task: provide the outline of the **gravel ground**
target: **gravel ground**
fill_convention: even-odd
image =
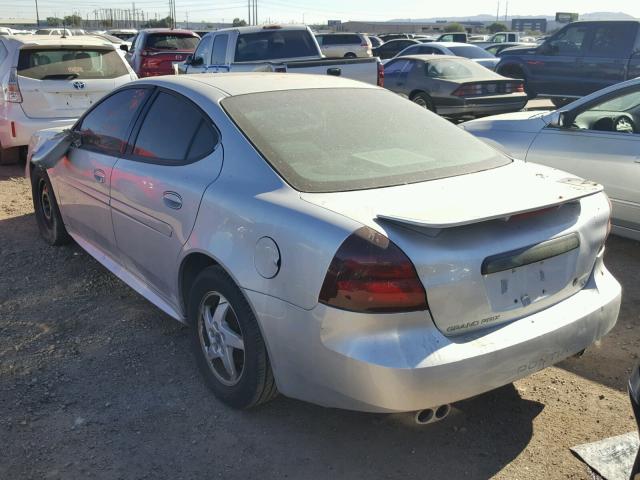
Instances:
[[[409,414],[377,415],[322,408],[280,396],[271,403],[249,412],[233,411],[217,402],[201,381],[189,350],[187,330],[128,288],[75,245],[59,248],[49,247],[39,239],[31,204],[30,188],[18,167],[0,167],[0,426],[0,479],[65,479],[252,478],[431,478],[576,479],[591,478],[585,466],[569,453],[570,446],[632,431],[634,424],[625,389],[626,378],[640,351],[640,248],[640,244],[611,236],[605,260],[624,287],[623,311],[613,332],[579,359],[571,359],[501,389],[458,403],[445,421],[425,427],[413,426]]]

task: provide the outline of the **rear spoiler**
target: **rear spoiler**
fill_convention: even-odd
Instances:
[[[536,204],[532,206],[530,201],[522,202],[527,208],[518,208],[518,199],[505,198],[502,208],[486,210],[477,206],[482,204],[470,202],[466,210],[451,211],[445,207],[432,209],[419,218],[410,218],[391,213],[380,213],[375,216],[382,220],[419,227],[435,229],[452,228],[499,219],[507,220],[514,216],[526,214],[559,206],[603,191],[602,185],[589,181],[573,177],[557,181],[568,186],[562,195],[554,198],[550,196]]]

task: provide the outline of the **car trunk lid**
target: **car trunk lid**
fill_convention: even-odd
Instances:
[[[601,186],[572,177],[564,173],[535,165],[515,162],[507,166],[482,172],[415,184],[372,190],[326,194],[302,194],[303,199],[350,217],[383,232],[405,252],[414,264],[426,291],[430,312],[437,327],[448,336],[489,327],[528,315],[557,303],[580,290],[588,278],[606,235],[609,208]]]

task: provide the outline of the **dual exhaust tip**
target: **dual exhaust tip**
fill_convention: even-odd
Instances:
[[[451,411],[451,407],[448,403],[437,407],[429,408],[417,411],[414,416],[414,420],[416,424],[421,425],[425,425],[438,422],[444,419],[448,416]]]

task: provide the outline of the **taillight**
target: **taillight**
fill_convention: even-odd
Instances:
[[[11,68],[10,70],[8,82],[6,90],[6,101],[14,103],[22,103],[23,99],[19,87],[18,83],[17,72],[15,68]]]
[[[507,83],[505,86],[505,93],[513,93],[515,92],[520,93],[524,93],[524,84],[520,82],[521,83]]]
[[[330,265],[319,295],[319,302],[333,307],[356,312],[381,313],[419,311],[427,309],[426,293],[413,264],[400,248],[385,236],[368,227],[363,227],[348,237],[339,248]]]
[[[483,91],[482,84],[466,84],[461,86],[452,93],[452,95],[461,97],[472,96],[482,95]]]
[[[378,68],[377,85],[381,87],[385,86],[384,85],[384,79],[385,75],[384,66],[382,63],[378,62]]]

